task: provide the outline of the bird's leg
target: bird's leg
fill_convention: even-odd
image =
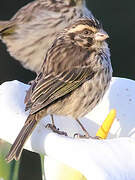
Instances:
[[[98,137],[94,137],[90,136],[88,132],[84,127],[81,122],[77,119],[76,120],[82,129],[84,131],[85,135],[82,135],[78,133],[74,134],[74,137],[83,138],[87,138],[96,139],[100,139]]]
[[[51,116],[52,125],[55,126],[53,114],[49,115]]]
[[[84,131],[85,135],[82,135],[78,133],[74,134],[74,137],[85,138],[90,138],[90,135],[89,134],[82,124],[78,119],[75,119],[78,123],[82,129]]]
[[[58,127],[57,129],[54,122],[54,118],[52,114],[50,115],[51,117],[52,124],[47,124],[46,127],[47,128],[51,129],[52,131],[58,134],[67,136],[67,133],[63,131],[60,131]]]

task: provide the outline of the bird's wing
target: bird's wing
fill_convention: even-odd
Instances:
[[[26,103],[26,109],[28,109],[27,107],[31,107],[31,109],[30,113],[32,114],[38,111],[47,106],[56,100],[57,100],[62,97],[67,95],[71,92],[77,88],[86,81],[90,79],[94,76],[95,72],[90,69],[92,68],[88,67],[81,67],[77,68],[73,68],[72,70],[68,71],[66,71],[56,76],[48,75],[47,77],[41,78],[41,79],[34,88],[34,89],[27,104]]]
[[[15,23],[11,21],[0,21],[0,35],[7,35],[11,33],[12,33],[12,32],[15,27]]]

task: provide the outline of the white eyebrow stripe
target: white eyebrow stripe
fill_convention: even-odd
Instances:
[[[68,31],[69,33],[73,33],[79,31],[81,31],[85,29],[88,29],[94,32],[96,32],[96,28],[88,26],[89,25],[80,25],[76,26],[75,28],[73,28]]]

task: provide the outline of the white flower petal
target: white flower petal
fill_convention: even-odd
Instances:
[[[28,140],[25,146],[27,149],[41,153],[46,154],[50,157],[68,165],[80,171],[85,175],[88,180],[92,178],[94,180],[113,180],[111,179],[133,180],[135,176],[135,140],[131,137],[135,137],[135,119],[134,121],[135,113],[134,109],[135,105],[135,95],[134,91],[135,87],[135,81],[130,80],[122,78],[113,78],[111,85],[103,100],[95,109],[82,119],[83,124],[87,128],[91,135],[95,135],[98,128],[107,115],[111,108],[115,108],[117,111],[117,118],[113,125],[111,129],[110,137],[131,136],[128,138],[121,138],[110,140],[99,141],[97,140],[88,140],[74,139],[67,137],[60,136],[46,129],[45,126],[50,120],[50,116],[48,116],[42,120],[40,122],[30,138]],[[1,116],[0,137],[1,138],[13,144],[13,142],[23,125],[23,124],[27,117],[28,113],[24,111],[25,106],[24,103],[24,98],[29,86],[24,84],[17,81],[10,82],[6,82],[0,86],[0,112]],[[55,117],[56,126],[65,131],[71,136],[77,132],[82,132],[80,128],[73,119],[60,117]]]

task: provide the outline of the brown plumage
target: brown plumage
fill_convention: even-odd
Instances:
[[[45,57],[48,48],[54,40],[56,38],[56,34],[62,30],[67,26],[72,23],[78,18],[85,16],[92,16],[91,12],[86,8],[85,4],[85,0],[35,0],[22,8],[8,21],[0,21],[0,37],[3,42],[7,45],[9,53],[16,59],[19,60],[24,67],[36,72],[39,72],[40,69]]]
[[[103,30],[101,26],[97,20],[93,19],[82,18],[78,20],[73,24],[63,30],[57,37],[50,48],[47,52],[45,59],[40,72],[36,78],[32,83],[31,87],[27,93],[25,100],[26,106],[26,110],[30,109],[29,115],[25,123],[23,128],[12,146],[10,151],[7,157],[7,161],[11,161],[13,159],[17,160],[20,156],[23,146],[27,138],[31,133],[34,128],[41,118],[49,114],[54,114],[67,116],[71,116],[78,121],[78,118],[83,116],[94,108],[95,106],[103,96],[106,90],[109,85],[112,75],[112,70],[111,66],[109,49],[105,40],[108,36]]]

